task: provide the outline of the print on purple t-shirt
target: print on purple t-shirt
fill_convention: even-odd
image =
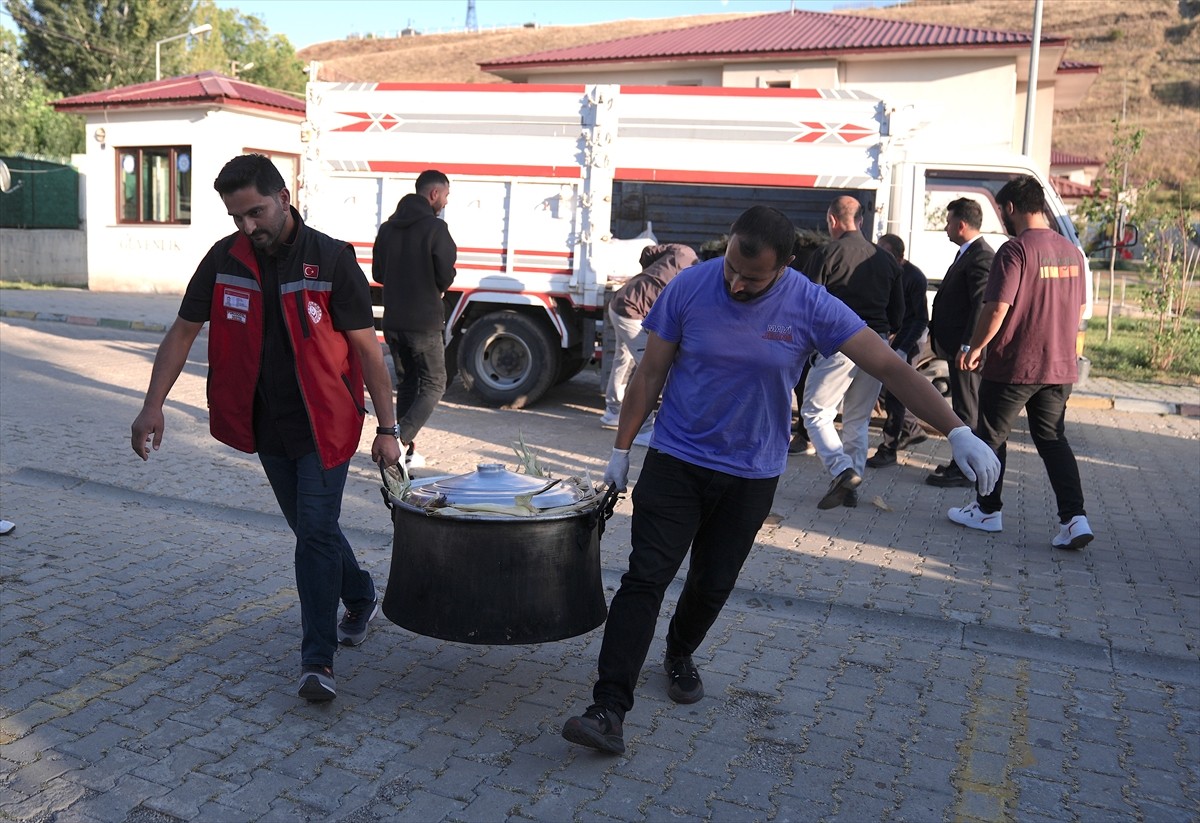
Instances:
[[[1070,241],[1050,229],[1028,229],[1018,237],[1005,243],[996,254],[985,290],[984,302],[1007,302],[1011,307],[1000,329],[988,345],[982,375],[984,379],[1010,384],[1071,384],[1077,379],[1076,340],[1081,308],[1086,298],[1082,255]]]
[[[866,325],[846,305],[793,269],[787,269],[765,295],[745,303],[729,296],[723,277],[723,258],[715,258],[683,271],[667,285],[642,325],[646,330],[679,346],[664,388],[652,444],[661,451],[700,466],[751,479],[779,476],[785,467],[790,434],[792,393],[805,361],[815,349],[827,357]]]

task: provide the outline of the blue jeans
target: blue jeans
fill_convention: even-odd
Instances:
[[[691,464],[650,448],[632,495],[633,505],[629,567],[610,606],[598,666],[598,679],[593,690],[594,702],[616,711],[622,718],[633,705],[633,691],[650,646],[665,591],[691,547],[690,568],[667,633],[667,654],[692,654],[701,643],[726,602],[772,504],[778,478],[746,479]]]
[[[295,573],[302,618],[302,664],[331,666],[337,645],[336,627],[339,598],[350,610],[364,609],[374,601],[375,591],[370,574],[359,567],[353,552],[338,523],[349,462],[324,471],[316,451],[297,459],[260,453],[259,458],[283,514],[296,537]]]
[[[1060,523],[1065,523],[1075,516],[1085,514],[1083,493],[1076,459],[1065,435],[1065,408],[1072,388],[1071,384],[1009,384],[983,379],[980,384],[977,435],[996,452],[1001,464],[1000,474],[992,493],[986,496],[977,495],[977,501],[983,512],[990,513],[1002,510],[1001,492],[1006,463],[1006,443],[1012,427],[1022,408],[1026,411],[1031,438],[1046,468],[1049,480],[1056,498]]]
[[[392,355],[394,368],[397,377],[396,410],[400,440],[405,444],[411,444],[434,411],[447,387],[447,375],[442,331],[406,332],[402,331],[385,332],[385,339]]]

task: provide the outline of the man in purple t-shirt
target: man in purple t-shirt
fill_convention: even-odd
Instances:
[[[592,702],[583,715],[569,718],[561,731],[566,740],[613,754],[624,752],[623,722],[634,701],[634,691],[650,646],[664,595],[685,557],[690,555],[689,570],[666,633],[664,664],[669,699],[688,705],[704,698],[701,676],[692,656],[719,615],[769,511],[779,477],[787,466],[792,394],[805,361],[815,349],[827,357],[838,351],[893,390],[912,411],[949,436],[957,463],[988,492],[1000,465],[994,454],[953,413],[933,387],[895,354],[850,308],[792,268],[795,230],[785,214],[756,205],[742,214],[732,226],[725,255],[686,269],[668,283],[645,319],[646,349],[623,398],[614,446],[603,480],[622,492],[628,483],[630,445],[662,393],[661,408],[633,496],[629,566],[610,605],[598,662]]]
[[[1057,501],[1060,529],[1051,542],[1055,548],[1080,549],[1094,538],[1084,510],[1084,498],[1076,459],[1065,435],[1065,406],[1077,374],[1076,334],[1086,299],[1083,256],[1071,242],[1054,231],[1045,215],[1045,193],[1036,178],[1021,175],[1007,183],[996,196],[1009,234],[1015,236],[996,253],[987,283],[982,310],[967,350],[958,355],[958,368],[968,372],[979,369],[983,348],[988,347],[979,392],[979,414],[976,432],[996,452],[1001,462],[1001,476],[990,494],[978,494],[975,502],[948,511],[950,520],[978,531],[997,532],[1002,529],[1001,495],[1008,435],[1022,408],[1026,410],[1031,437],[1045,465]]]

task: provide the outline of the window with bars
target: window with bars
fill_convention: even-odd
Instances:
[[[120,223],[191,224],[192,166],[191,146],[121,148],[116,152],[118,165],[118,219]]]

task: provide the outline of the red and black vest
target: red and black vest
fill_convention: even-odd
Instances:
[[[347,245],[300,224],[292,253],[293,264],[279,275],[279,295],[263,295],[258,263],[250,240],[240,233],[224,242],[226,254],[218,259],[210,316],[208,401],[210,410],[210,432],[215,439],[243,452],[255,453],[254,404],[263,350],[263,299],[279,299],[295,361],[298,382],[319,457],[325,469],[345,463],[358,449],[365,412],[361,362],[345,334],[333,328],[330,306],[335,266]]]

